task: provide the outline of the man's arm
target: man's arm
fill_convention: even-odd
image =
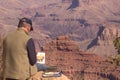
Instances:
[[[27,45],[28,56],[30,64],[33,65],[35,64],[37,60],[36,55],[35,46],[32,38],[28,40]]]

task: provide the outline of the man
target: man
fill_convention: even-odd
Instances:
[[[37,72],[36,63],[36,59],[37,61],[36,56],[35,47],[33,41],[34,40],[30,37],[29,32],[33,31],[32,22],[30,19],[26,18],[22,18],[22,20],[21,18],[18,25],[18,29],[10,33],[4,38],[3,43],[3,79],[6,80],[27,80],[29,77]]]

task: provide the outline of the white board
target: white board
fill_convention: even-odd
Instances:
[[[45,52],[38,52],[37,55],[37,63],[44,64],[45,64]]]

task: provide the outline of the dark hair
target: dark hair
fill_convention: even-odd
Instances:
[[[25,25],[25,23],[32,25],[31,26],[30,32],[31,31],[33,31],[32,22],[30,19],[23,17],[25,18],[22,18],[20,19],[18,24],[18,28],[26,26]]]

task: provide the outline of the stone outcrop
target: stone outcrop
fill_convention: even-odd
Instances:
[[[51,0],[53,1],[47,0],[42,0],[40,1],[32,0],[29,2],[23,0],[17,1],[9,1],[5,0],[0,2],[0,10],[1,14],[0,21],[1,19],[0,27],[0,31],[2,34],[6,34],[16,28],[16,23],[18,22],[18,18],[21,18],[21,16],[25,16],[30,18],[33,20],[34,24],[34,33],[33,37],[36,36],[37,36],[37,40],[36,38],[34,39],[36,42],[37,48],[41,47],[41,45],[43,45],[50,39],[46,39],[49,37],[51,39],[56,37],[60,35],[68,34],[69,35],[75,40],[79,41],[80,43],[82,40],[85,45],[83,49],[86,49],[86,45],[88,45],[90,41],[95,38],[98,30],[97,26],[96,28],[91,26],[93,26],[98,24],[102,24],[101,25],[105,22],[112,22],[119,23],[120,14],[119,9],[120,5],[119,4],[119,0],[114,0],[116,1],[110,0],[79,0],[79,5],[79,7],[75,7],[75,10],[65,10],[71,5],[72,1],[78,1],[78,0]],[[44,36],[45,36],[44,38],[40,36],[38,36],[42,34]],[[3,5],[8,2],[7,6]],[[61,1],[63,2],[67,2],[65,3],[61,3]],[[109,51],[104,53],[108,53],[109,55]],[[45,3],[46,4],[41,4],[41,3]],[[108,48],[110,51],[111,49],[110,47],[110,49]]]
[[[42,48],[44,51],[49,51],[54,50],[58,51],[56,50],[61,51],[79,51],[79,47],[75,45],[77,45],[77,43],[71,40],[70,39],[68,36],[61,36],[57,38],[51,42],[46,46]]]
[[[113,41],[115,38],[120,36],[120,32],[119,25],[116,25],[108,24],[106,25],[104,26],[106,27],[102,26],[101,26],[98,32],[97,36],[88,46],[88,51],[91,51],[98,54],[102,56],[108,56],[115,55],[116,54],[116,50],[114,46]],[[99,51],[102,50],[104,51]]]
[[[113,44],[113,41],[115,38],[120,36],[120,30],[118,28],[112,27],[107,28],[105,27],[103,31],[99,36],[98,34],[98,43],[96,44],[100,45],[111,44]]]
[[[101,57],[93,53],[84,52],[79,50],[80,51],[71,50],[67,51],[66,49],[56,49],[58,47],[56,47],[53,49],[49,48],[52,44],[50,45],[51,44],[45,46],[48,46],[46,47],[44,47],[43,51],[46,53],[46,65],[55,66],[57,66],[57,71],[62,71],[64,75],[68,77],[71,80],[90,80],[88,79],[93,80],[115,80],[120,79],[118,75],[120,74],[119,71],[119,66],[117,66],[107,61],[109,60],[105,59],[107,58]],[[56,39],[55,40],[71,41],[72,40],[65,39],[67,38],[63,36],[61,37],[60,37]],[[57,44],[54,44],[54,45],[54,46],[58,46]],[[64,48],[66,48],[65,46],[68,46],[64,44]],[[58,45],[63,45],[61,44],[63,43],[60,44]],[[47,49],[46,49],[44,48],[48,48]],[[55,43],[57,42],[55,41]]]
[[[42,74],[45,72],[40,71],[42,72],[39,72],[36,74],[32,76],[31,76],[29,80],[71,80],[69,79],[64,75],[63,74],[59,77],[50,77],[46,78],[42,77]]]
[[[115,27],[105,27],[101,26],[99,29],[98,34],[96,40],[97,40],[96,45],[108,45],[113,44],[113,41],[115,38],[120,36],[120,29],[119,29]]]

